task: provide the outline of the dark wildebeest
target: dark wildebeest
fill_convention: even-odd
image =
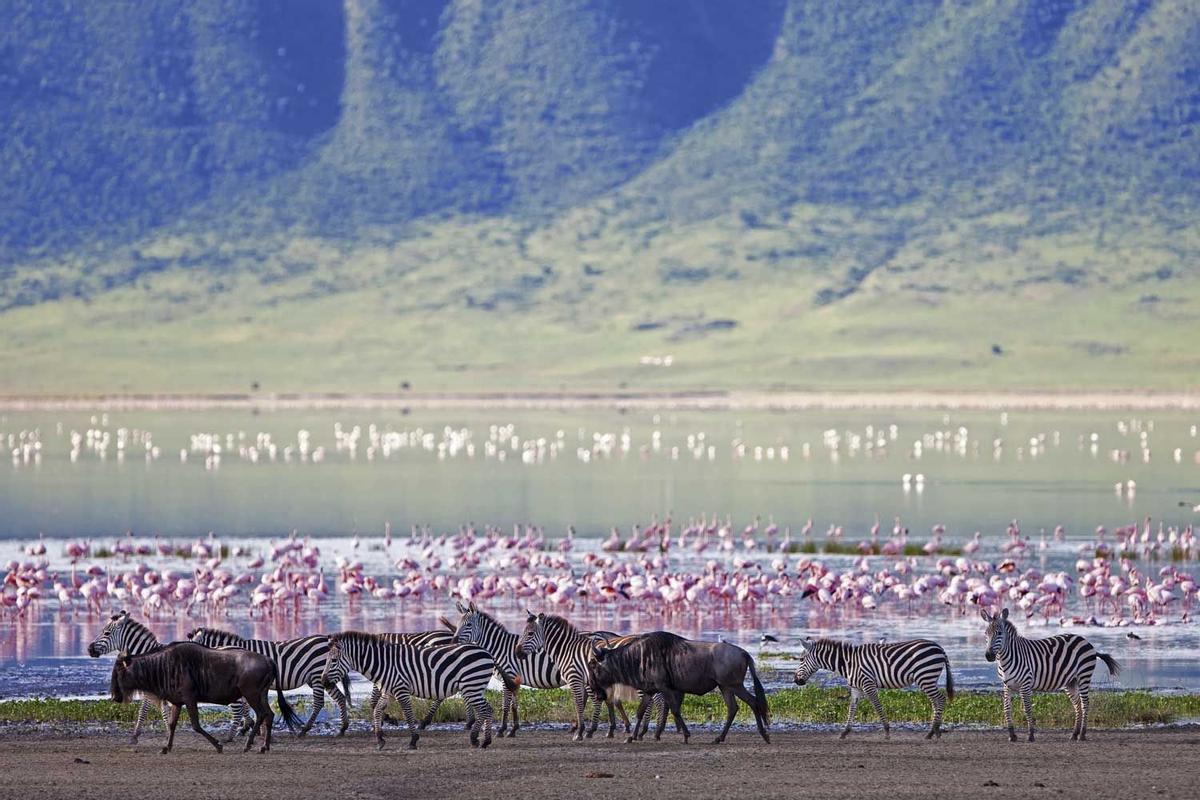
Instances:
[[[280,709],[288,728],[292,729],[299,720],[278,686],[278,675],[273,662],[264,657],[239,648],[214,649],[190,642],[178,642],[151,653],[134,656],[121,652],[113,667],[110,689],[112,700],[123,703],[148,695],[171,704],[168,742],[161,752],[165,754],[171,750],[181,707],[186,707],[193,728],[202,735],[221,753],[223,746],[200,726],[197,703],[229,705],[243,698],[256,714],[256,723],[244,748],[248,751],[265,723],[266,731],[261,753],[269,750],[274,714],[268,701],[269,688],[275,683]]]
[[[682,718],[681,706],[683,694],[703,695],[718,688],[725,699],[728,714],[724,727],[713,743],[723,742],[737,712],[736,698],[741,698],[752,709],[759,732],[765,741],[770,742],[766,728],[770,722],[769,706],[752,658],[746,651],[732,644],[691,641],[667,632],[657,631],[612,648],[601,646],[594,648],[588,663],[591,688],[597,697],[606,699],[630,689],[643,691],[645,699],[639,709],[633,735],[625,741],[632,741],[641,727],[649,704],[648,699],[658,692],[662,694],[686,743],[691,735]],[[744,686],[747,669],[752,677],[755,694],[750,694]]]

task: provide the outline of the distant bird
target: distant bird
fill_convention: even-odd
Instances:
[[[763,645],[770,642],[779,642],[778,638],[772,635],[767,633],[763,633],[760,640]]]
[[[999,344],[993,344],[991,347],[992,354],[996,356],[1000,356],[1004,354],[1004,348]]]
[[[1141,640],[1142,637],[1138,636],[1136,633],[1130,632],[1126,633],[1127,638],[1133,640]]]

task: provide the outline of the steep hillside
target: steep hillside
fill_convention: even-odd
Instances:
[[[805,0],[515,0],[499,4],[474,0],[126,0],[102,4],[0,0],[0,168],[0,391],[280,388],[393,388],[406,380],[431,388],[492,383],[546,386],[674,385],[1194,386],[1200,363],[1185,343],[1199,335],[1200,235],[1200,6],[1186,0],[812,3]],[[672,353],[669,369],[639,362]]]

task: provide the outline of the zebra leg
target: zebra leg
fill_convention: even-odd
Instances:
[[[244,732],[244,727],[246,723],[247,709],[243,701],[239,699],[230,705],[232,713],[229,730],[225,740],[227,742],[231,742],[239,735]]]
[[[727,716],[724,727],[719,735],[714,739],[713,744],[718,744],[723,743],[735,717],[737,712],[737,702],[734,693],[730,687],[722,687],[721,692],[727,708]]]
[[[1013,711],[1012,692],[1006,683],[1003,689],[1003,709],[1005,721],[1008,730],[1010,742],[1016,742],[1017,738],[1015,732],[1013,717]]]
[[[1031,742],[1035,741],[1034,732],[1035,728],[1032,707],[1032,690],[1028,688],[1023,688],[1020,693],[1024,712],[1028,723],[1028,741]]]
[[[929,698],[933,709],[933,715],[931,727],[925,738],[928,740],[935,737],[940,738],[941,734],[941,724],[946,704],[946,696],[935,686],[924,690]]]
[[[471,730],[470,741],[472,745],[486,749],[492,743],[492,725],[495,713],[481,692],[470,696],[464,695],[467,705],[475,711],[475,722]],[[479,740],[479,728],[483,728],[484,736],[481,744]]]
[[[138,742],[140,731],[148,711],[151,702],[148,698],[144,698],[139,706],[134,726],[129,743],[135,746]],[[166,710],[165,706],[161,709],[165,719]]]
[[[601,701],[594,695],[592,695],[593,710],[591,724],[586,734],[586,738],[591,739],[598,727],[599,721],[601,714]],[[615,715],[613,703],[605,701],[604,706],[608,712],[610,720],[610,727],[615,729]]]
[[[337,686],[333,685],[325,688],[325,690],[338,706],[340,718],[340,728],[337,737],[344,736],[349,724],[349,709],[347,699]]]
[[[845,727],[839,738],[844,740],[849,734],[856,715],[858,705],[862,692],[857,688],[851,686],[851,694],[847,719]]]
[[[161,749],[161,754],[167,754],[173,747],[173,742],[180,713],[182,707],[173,705],[172,704],[169,718],[167,722],[169,734],[167,744]]]
[[[653,707],[656,713],[656,724],[655,741],[659,741],[666,727],[668,711],[665,699],[661,693],[656,693],[653,698]],[[647,721],[647,729],[649,724]]]
[[[384,746],[384,738],[382,734],[382,726],[386,704],[386,698],[383,694],[380,687],[376,685],[373,691],[371,706],[373,731],[377,739],[378,749],[382,750]]]
[[[382,687],[375,683],[372,687],[372,691],[368,702],[368,706],[371,710],[373,715],[375,709],[380,703],[382,699]],[[395,726],[401,725],[399,720],[386,713],[387,702],[383,703],[383,712],[380,722]]]
[[[406,723],[410,732],[410,741],[408,747],[409,751],[417,749],[417,742],[419,738],[419,733],[413,713],[412,698],[411,694],[407,690],[402,690],[399,694],[398,699],[405,716]],[[382,749],[382,740],[379,745]]]
[[[511,738],[515,737],[519,726],[518,704],[519,690],[513,693],[512,710],[513,727],[508,735]]]
[[[1073,685],[1068,685],[1064,690],[1070,700],[1074,714],[1074,724],[1072,732],[1071,740],[1076,741],[1080,735],[1081,721],[1081,711],[1079,698],[1077,688]]]
[[[325,693],[319,677],[315,677],[309,685],[313,693],[313,708],[310,716],[299,732],[298,737],[305,737],[312,727],[324,704]]]
[[[1081,684],[1079,688],[1080,709],[1079,741],[1086,741],[1087,726],[1089,714],[1089,694],[1090,686]]]
[[[429,706],[427,712],[418,725],[418,729],[423,731],[431,724],[438,710],[443,702],[443,697],[432,700]]]
[[[880,699],[876,688],[872,686],[866,689],[866,693],[869,700],[882,722],[885,736],[885,739],[890,739],[890,728]]]
[[[497,732],[501,739],[505,737],[508,726],[508,720],[513,701],[513,694],[506,687],[502,692],[502,722]]]
[[[573,736],[573,741],[583,741],[585,730],[585,718],[584,714],[587,696],[586,688],[581,680],[572,680],[569,687],[575,707],[577,727]]]

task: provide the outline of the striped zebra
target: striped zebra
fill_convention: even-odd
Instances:
[[[993,615],[981,608],[981,617],[988,623],[986,660],[997,664],[998,675],[1003,685],[1003,705],[1010,741],[1017,741],[1012,712],[1012,696],[1014,692],[1020,695],[1028,726],[1028,741],[1033,742],[1035,729],[1032,707],[1032,692],[1063,690],[1070,698],[1075,714],[1072,740],[1086,740],[1090,687],[1097,660],[1103,660],[1112,676],[1118,676],[1122,667],[1112,656],[1100,652],[1081,635],[1067,634],[1041,639],[1030,639],[1019,636],[1015,626],[1008,620],[1009,610]]]
[[[406,644],[421,648],[451,645],[456,643],[452,632],[447,629],[437,629],[428,631],[408,633],[389,633],[375,634],[386,641],[393,644]],[[425,730],[431,723],[444,698],[439,698],[432,701],[425,716],[418,725],[418,730]],[[377,684],[373,684],[368,706],[373,711],[382,698],[382,688]],[[382,719],[385,723],[398,726],[402,723],[384,711]],[[468,706],[467,715],[467,729],[473,727],[473,712]]]
[[[947,702],[953,700],[954,690],[949,661],[943,648],[935,642],[921,639],[892,643],[872,643],[860,645],[829,639],[814,640],[809,637],[806,641],[793,682],[802,686],[817,671],[823,669],[844,677],[850,686],[851,695],[846,725],[839,738],[844,739],[850,733],[860,699],[865,695],[881,719],[886,739],[890,737],[889,723],[878,695],[879,688],[903,688],[916,684],[929,699],[933,709],[932,726],[925,739],[940,738],[942,719]],[[938,681],[943,669],[946,674],[946,693],[940,690]]]
[[[421,648],[408,644],[394,644],[377,635],[352,631],[330,635],[326,666],[327,673],[357,671],[382,688],[383,699],[396,698],[403,710],[410,734],[408,749],[416,749],[419,734],[412,707],[412,696],[441,700],[459,693],[476,715],[469,738],[472,745],[486,748],[492,741],[493,712],[484,694],[496,664],[486,650],[468,645],[455,645]],[[385,745],[381,727],[384,702],[374,706],[372,722],[379,749]],[[515,684],[507,680],[506,688],[515,689]],[[484,735],[482,743],[478,740],[481,725]]]
[[[527,657],[544,652],[553,662],[559,671],[562,685],[566,686],[576,706],[576,727],[572,728],[575,741],[582,741],[585,735],[585,706],[591,693],[587,662],[596,645],[617,646],[637,637],[624,637],[608,632],[581,632],[563,617],[528,611],[526,624],[516,643],[516,651]],[[586,735],[590,739],[598,727],[600,712],[600,701],[593,699],[592,723]],[[607,737],[612,739],[615,729],[615,716],[612,703],[607,703],[611,727]],[[665,715],[665,705],[657,695],[654,699],[656,709],[662,709],[660,719]],[[627,733],[629,725],[626,713],[621,709]]]
[[[129,616],[127,611],[123,610],[112,616],[97,638],[88,645],[87,654],[95,659],[109,652],[124,652],[132,656],[154,652],[164,647],[149,629]],[[130,744],[137,744],[142,726],[148,711],[155,701],[146,696],[139,706]],[[159,706],[165,722],[169,723],[171,707],[169,703],[164,702]]]
[[[322,682],[329,645],[328,636],[315,635],[284,641],[247,639],[231,632],[216,628],[198,627],[188,633],[188,640],[210,647],[238,647],[264,656],[274,662],[278,671],[281,689],[289,690],[308,685],[313,693],[312,713],[299,732],[299,736],[306,736],[324,705],[326,691],[338,705],[341,723],[338,736],[344,735],[349,725],[348,705],[350,697],[349,675],[332,671],[328,677],[334,682],[327,685]],[[233,731],[244,728],[245,704],[235,708]],[[340,680],[344,689],[339,690],[335,683]]]

